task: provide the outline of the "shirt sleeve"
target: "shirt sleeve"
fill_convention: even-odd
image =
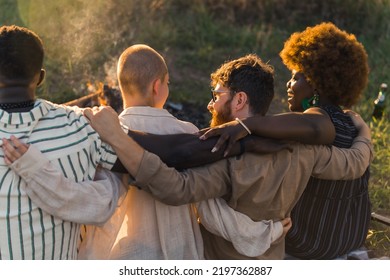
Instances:
[[[86,181],[77,183],[65,177],[62,172],[58,169],[37,149],[31,144],[28,151],[20,158],[14,162],[10,167],[26,181],[25,191],[32,201],[39,207],[52,215],[62,219],[84,224],[91,224],[100,225],[107,221],[116,209],[119,198],[126,192],[126,188],[122,181],[121,175],[99,168],[96,173],[95,177],[95,181]]]
[[[354,139],[353,144],[350,149],[343,149],[332,146],[330,148],[323,146],[313,146],[315,152],[316,162],[313,171],[312,176],[323,179],[334,180],[349,180],[361,177],[366,170],[373,159],[373,148],[371,142],[367,138],[358,136]]]
[[[104,168],[110,170],[111,170],[118,159],[116,154],[112,147],[104,142],[102,142],[100,150],[100,154],[101,156],[99,164]]]
[[[216,198],[200,202],[197,208],[201,223],[208,231],[225,239],[231,242],[236,250],[240,253],[249,257],[259,256],[265,253],[270,247],[272,242],[281,237],[283,233],[283,228],[281,222],[274,222],[271,220],[264,220],[256,222],[251,219],[246,215],[236,211],[227,205],[226,201],[220,198]]]
[[[93,156],[95,160],[95,164],[99,164],[100,165],[104,168],[109,170],[113,170],[114,166],[118,163],[118,158],[112,146],[102,141],[101,141],[100,137],[96,131],[95,130],[93,134],[92,132],[90,136],[91,137],[91,141],[95,141],[95,145],[90,145],[90,151]],[[125,125],[121,124],[122,130],[126,133],[128,133],[128,129]],[[122,170],[119,169],[120,173],[127,173],[126,171]]]
[[[231,187],[230,178],[228,170],[228,160],[223,160],[200,167],[185,170],[180,172],[173,168],[169,167],[161,161],[158,156],[147,151],[145,151],[138,171],[134,179],[130,184],[137,186],[150,193],[158,200],[169,205],[181,205],[201,201],[206,199],[224,196],[230,193]]]

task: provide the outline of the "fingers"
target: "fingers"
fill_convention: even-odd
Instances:
[[[283,227],[289,225],[291,222],[291,218],[289,217],[287,218],[283,218],[285,219],[281,220],[281,222],[283,226]]]
[[[230,152],[233,148],[233,147],[236,142],[236,140],[235,142],[231,136],[229,140],[229,141],[224,153],[224,157],[227,157],[230,153]]]
[[[359,130],[366,125],[366,124],[359,114],[351,110],[344,110],[345,113],[349,115],[355,127]]]
[[[211,137],[220,135],[219,130],[218,128],[206,128],[208,129],[204,129],[206,130],[202,132],[202,136],[198,139],[205,140]]]
[[[91,108],[85,108],[83,111],[84,116],[90,120],[100,111],[105,107],[107,106],[101,106],[99,107],[95,106]]]
[[[230,135],[224,134],[220,136],[217,142],[211,151],[212,153],[217,152],[228,139]]]
[[[6,164],[10,164],[21,157],[28,149],[28,145],[24,143],[20,142],[21,141],[14,136],[11,136],[9,140],[3,138],[3,143],[2,147],[4,152],[4,159]]]
[[[90,121],[93,116],[93,112],[91,108],[85,108],[83,111],[83,115]]]
[[[196,134],[197,135],[198,135],[201,140],[206,140],[201,137],[199,136],[201,136],[209,130],[210,130],[210,127],[206,128],[204,128],[199,130]]]
[[[360,115],[354,111],[349,109],[345,109],[344,112],[345,113],[351,115],[358,115],[356,116]]]
[[[17,138],[13,135],[10,138],[12,142],[12,144],[18,152],[22,155],[28,150],[28,145],[22,142]]]
[[[292,225],[292,223],[291,218],[286,218],[282,220],[281,221],[281,222],[283,226],[283,235],[285,236],[290,229],[291,229]]]
[[[348,114],[351,118],[353,121],[362,119],[360,115],[357,113],[351,110],[344,110],[344,113]]]

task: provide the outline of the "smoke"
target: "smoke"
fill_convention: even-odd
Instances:
[[[111,1],[96,0],[92,1],[84,0],[58,0],[54,1],[38,0],[29,1],[25,0],[19,0],[18,5],[20,16],[27,26],[39,34],[42,38],[46,47],[46,53],[51,58],[59,60],[70,60],[72,61],[83,60],[94,54],[95,51],[102,45],[100,42],[105,36],[107,13],[110,9]]]
[[[46,81],[41,89],[42,94],[55,98],[52,94],[60,91],[69,97],[63,96],[64,100],[73,95],[83,95],[87,88],[87,84],[102,82],[115,87],[117,83],[116,72],[116,62],[122,52],[132,44],[141,43],[149,44],[156,48],[159,43],[161,49],[165,48],[166,39],[161,40],[162,34],[169,40],[170,29],[168,24],[162,24],[166,18],[166,9],[170,4],[172,0],[57,0],[53,1],[41,0],[15,0],[11,5],[16,8],[18,14],[17,18],[21,20],[25,26],[37,33],[43,39],[45,50],[45,67],[47,71]]]
[[[123,48],[118,44],[131,45],[131,31],[126,33],[127,37],[123,36],[126,26],[123,22],[131,16],[126,10],[133,12],[132,5],[133,1],[83,0],[58,0],[54,1],[40,0],[18,0],[17,4],[20,17],[26,26],[37,33],[42,38],[45,48],[46,60],[51,68],[66,76],[73,76],[73,81],[98,78],[102,79],[107,74],[111,85],[117,76],[113,74],[113,63],[118,57]]]

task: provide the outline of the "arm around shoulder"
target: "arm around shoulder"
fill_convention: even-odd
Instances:
[[[61,219],[83,224],[92,224],[99,225],[108,220],[116,208],[119,197],[125,190],[120,178],[109,171],[103,170],[97,173],[95,181],[76,182],[65,177],[63,173],[58,169],[37,149],[31,144],[26,153],[19,159],[12,163],[10,167],[26,181],[26,185],[25,190],[27,194],[36,205],[52,215]]]
[[[307,144],[330,144],[333,142],[335,135],[335,130],[334,126],[326,112],[324,110],[315,107],[307,110],[303,113],[292,112],[268,116],[256,116],[245,119],[244,122],[254,134],[261,136],[279,139],[283,139],[296,141]]]
[[[228,164],[227,160],[223,160],[207,165],[200,167],[188,169],[180,172],[164,164],[158,156],[149,152],[145,151],[137,173],[134,175],[134,182],[130,183],[135,185],[152,194],[157,200],[170,205],[181,205],[204,200],[210,198],[220,197],[230,192],[230,177],[228,171]]]
[[[321,179],[336,180],[349,180],[361,177],[368,167],[373,158],[373,150],[371,142],[366,137],[356,137],[351,148],[339,148],[332,146],[331,147],[319,146],[314,148],[316,155],[316,163],[313,169],[312,175]]]

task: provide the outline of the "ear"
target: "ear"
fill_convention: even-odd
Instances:
[[[45,73],[45,69],[41,69],[40,75],[39,78],[37,85],[38,88],[43,82],[45,77],[46,71]]]
[[[237,93],[236,93],[234,97],[235,101],[234,107],[236,111],[240,111],[245,108],[246,108],[248,102],[248,97],[246,93],[242,91]]]
[[[161,85],[161,81],[160,79],[156,79],[153,83],[153,88],[152,86],[153,94],[153,95],[157,95],[160,91]]]

